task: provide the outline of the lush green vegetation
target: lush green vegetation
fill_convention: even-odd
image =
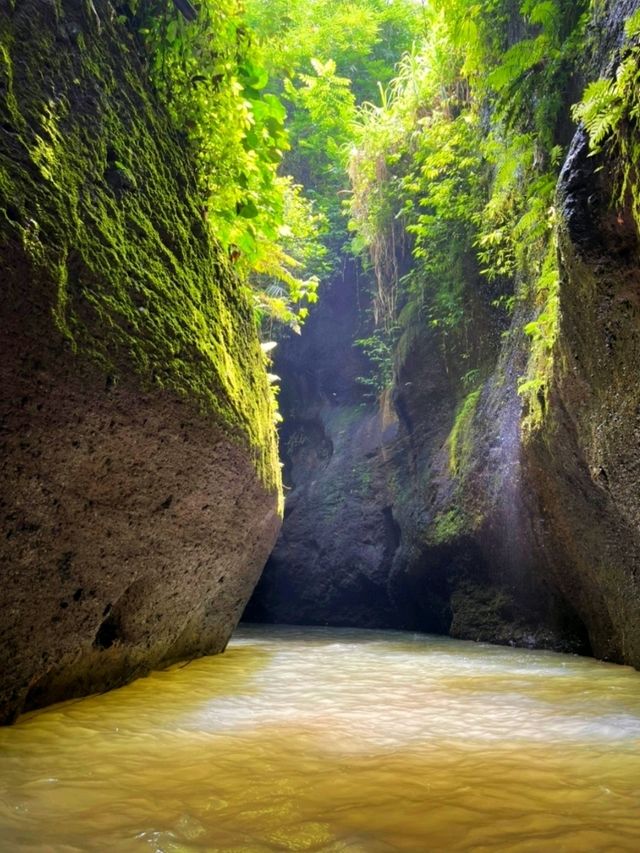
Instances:
[[[574,118],[583,122],[589,135],[591,151],[594,155],[604,151],[616,162],[616,180],[615,201],[621,209],[629,205],[637,227],[640,228],[640,175],[637,168],[640,158],[640,141],[638,135],[640,120],[640,9],[626,21],[625,31],[627,42],[625,52],[614,79],[601,79],[591,83],[586,89],[582,101],[574,107]]]
[[[318,221],[309,202],[291,178],[278,170],[289,144],[285,125],[286,111],[280,99],[265,90],[269,79],[239,0],[202,0],[195,4],[194,20],[187,20],[168,0],[138,0],[132,4],[135,15],[131,22],[144,41],[149,55],[151,76],[177,127],[187,136],[196,157],[205,218],[215,239],[223,245],[240,274],[260,285],[254,289],[257,315],[269,314],[284,322],[296,323],[293,306],[305,299],[313,302],[317,281],[304,275],[305,262],[319,252],[310,236]]]
[[[433,0],[424,8],[428,19],[427,35],[414,50],[403,58],[397,75],[376,105],[366,105],[359,114],[359,137],[349,165],[354,189],[351,205],[355,249],[368,249],[376,282],[376,319],[392,341],[399,338],[398,357],[409,350],[411,339],[427,326],[438,330],[462,377],[467,374],[468,324],[475,322],[468,309],[470,285],[493,295],[496,310],[513,309],[515,292],[535,303],[535,314],[524,327],[532,342],[532,358],[519,390],[528,399],[531,418],[539,417],[557,323],[557,266],[553,235],[553,196],[563,149],[562,98],[582,51],[587,4],[552,0],[496,0],[481,6],[469,0]],[[528,294],[520,285],[529,282]]]
[[[358,0],[344,5],[328,0],[278,2],[251,0],[245,5],[239,0],[200,0],[193,4],[195,14],[186,18],[167,0],[134,0],[129,22],[143,38],[150,57],[150,73],[178,128],[186,134],[196,154],[205,214],[214,238],[223,244],[240,273],[252,282],[258,316],[287,323],[296,328],[307,312],[306,303],[315,301],[318,281],[340,269],[347,232],[341,205],[349,184],[345,167],[358,102],[375,95],[379,81],[386,83],[392,77],[396,60],[409,47],[420,26],[412,0]]]
[[[318,275],[328,277],[341,268],[348,234],[342,205],[350,189],[346,168],[350,149],[356,138],[355,121],[359,105],[376,97],[380,86],[386,86],[393,77],[397,61],[423,30],[424,23],[412,0],[352,0],[346,3],[323,0],[247,0],[247,20],[260,36],[262,61],[272,77],[271,90],[282,99],[287,110],[290,147],[284,157],[283,167],[304,189],[305,195],[312,200],[324,223],[321,236],[327,251],[322,264],[313,268]]]
[[[187,21],[164,0],[136,0],[137,25],[152,55],[151,73],[174,118],[196,150],[207,221],[235,264],[253,283],[257,315],[299,326],[321,280],[335,279],[349,257],[357,256],[372,280],[372,319],[358,342],[369,355],[373,373],[362,380],[375,394],[392,382],[394,368],[411,350],[412,342],[428,328],[439,339],[446,368],[458,382],[460,400],[477,390],[484,376],[472,352],[473,301],[479,299],[503,320],[517,307],[522,317],[516,329],[529,338],[530,359],[519,385],[533,427],[543,416],[558,324],[559,286],[554,195],[559,169],[572,128],[566,109],[566,93],[578,74],[585,49],[589,0],[425,0],[420,4],[407,0],[245,0],[199,0],[196,21]],[[617,148],[626,164],[637,162],[634,137],[627,129],[638,120],[638,15],[628,23],[629,48],[615,80],[592,83],[573,116],[586,124],[594,151]],[[619,199],[631,195],[635,217],[640,221],[638,175],[629,164],[619,176]]]

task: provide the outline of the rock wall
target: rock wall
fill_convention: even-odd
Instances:
[[[614,163],[590,157],[584,133],[577,133],[560,180],[559,197],[564,213],[560,244],[563,275],[561,290],[561,325],[554,355],[550,404],[544,425],[526,447],[525,462],[532,495],[536,498],[532,510],[537,520],[537,541],[547,560],[552,580],[574,604],[587,627],[596,656],[640,666],[640,504],[638,489],[640,470],[640,392],[637,379],[640,366],[640,245],[629,198],[626,210],[612,204]]]
[[[326,440],[340,449],[319,472],[299,469],[294,477],[282,537],[247,613],[251,618],[393,626],[446,633],[463,638],[582,652],[640,667],[639,517],[638,476],[640,311],[638,234],[630,210],[612,209],[613,162],[589,156],[584,131],[576,131],[558,187],[560,284],[560,321],[535,424],[517,387],[527,370],[531,346],[522,330],[538,311],[523,281],[514,317],[500,326],[487,309],[492,295],[477,284],[469,268],[465,306],[472,307],[474,338],[464,366],[447,357],[438,334],[426,329],[396,347],[394,384],[374,408],[363,408],[345,432],[337,404],[325,399],[321,416]],[[639,3],[625,0],[597,10],[591,68],[584,69],[585,80],[615,72],[624,21]],[[323,323],[310,323],[294,353],[276,367],[288,384],[292,369],[314,376],[318,357],[313,342]],[[376,578],[376,592],[354,583],[353,536],[360,528],[364,554],[373,540],[379,556],[370,563],[369,575]],[[358,338],[357,323],[351,323],[343,348]],[[305,433],[305,410],[295,409],[295,417]],[[356,485],[363,480],[377,485],[370,494]],[[297,510],[312,498],[312,517]],[[472,387],[465,383],[464,371],[474,368]],[[393,534],[385,539],[382,512]],[[356,601],[345,620],[344,601]],[[332,516],[327,511],[332,501],[342,508]],[[575,100],[581,88],[577,80],[569,97]]]
[[[290,335],[277,348],[274,369],[284,379],[280,402],[284,416],[281,437],[286,495],[284,529],[244,618],[261,621],[370,627],[397,625],[398,619],[386,592],[388,568],[397,545],[398,534],[390,506],[391,501],[379,449],[392,443],[397,431],[397,416],[391,406],[381,408],[365,395],[359,380],[369,369],[362,352],[353,344],[360,324],[360,288],[355,267],[349,266],[344,277],[324,288],[318,309],[306,323],[301,335]]]
[[[491,315],[475,278],[470,276],[467,298],[474,307],[474,323],[477,333],[472,360],[488,378],[473,392],[464,386],[454,352],[448,358],[437,335],[419,334],[400,342],[394,385],[373,403],[362,382],[372,368],[355,342],[361,335],[368,310],[354,271],[328,288],[301,335],[285,340],[277,352],[275,369],[283,378],[281,447],[285,464],[285,519],[282,532],[246,612],[246,620],[397,628],[450,634],[462,638],[568,650],[588,650],[587,635],[571,604],[540,575],[531,516],[525,504],[520,435],[521,401],[517,393],[517,379],[524,371],[526,348],[520,315],[510,348],[500,353],[503,328]]]
[[[273,406],[249,303],[227,260],[208,236],[183,140],[174,132],[147,83],[141,48],[106,0],[22,0],[0,4],[0,254],[2,290],[0,305],[0,542],[0,721],[10,721],[22,710],[122,684],[156,666],[223,649],[258,578],[279,529],[280,474],[273,425]]]

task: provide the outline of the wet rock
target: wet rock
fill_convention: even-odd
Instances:
[[[598,171],[593,190],[602,200],[595,212],[578,206],[561,232],[562,283],[560,292],[561,316],[552,383],[552,403],[542,432],[527,446],[524,459],[532,493],[537,499],[531,511],[545,522],[537,525],[537,539],[545,555],[553,584],[564,591],[587,627],[594,651],[599,657],[640,666],[640,503],[638,498],[640,414],[640,397],[637,380],[640,365],[640,243],[630,210],[612,204],[615,162],[594,160]],[[572,170],[566,169],[560,184],[560,198],[570,198],[574,186]]]

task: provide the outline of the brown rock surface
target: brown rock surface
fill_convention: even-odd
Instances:
[[[206,235],[189,157],[147,83],[140,47],[105,0],[90,3],[25,1],[0,5],[0,529],[0,721],[10,721],[22,710],[122,684],[152,668],[224,648],[277,535],[279,479],[270,394],[249,301],[224,256]]]
[[[274,498],[260,483],[246,451],[205,420],[190,405],[169,392],[143,393],[131,382],[107,390],[104,377],[15,334],[3,316],[0,366],[1,478],[0,516],[2,523],[0,613],[0,671],[2,675],[2,717],[7,718],[19,710],[116,686],[153,668],[178,660],[223,650],[262,569],[280,524]]]
[[[544,427],[526,449],[525,457],[532,494],[537,498],[531,509],[537,519],[537,540],[545,556],[550,578],[571,601],[587,627],[595,655],[640,667],[640,384],[640,242],[630,209],[622,210],[612,203],[612,163],[589,157],[585,135],[578,132],[560,180],[560,196],[565,216],[561,237],[562,282],[560,293],[560,331],[556,347],[549,408]]]

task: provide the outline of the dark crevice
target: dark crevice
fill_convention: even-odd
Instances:
[[[111,648],[120,638],[120,628],[119,621],[114,615],[109,615],[102,623],[99,628],[94,641],[94,647],[98,649],[105,650]]]

